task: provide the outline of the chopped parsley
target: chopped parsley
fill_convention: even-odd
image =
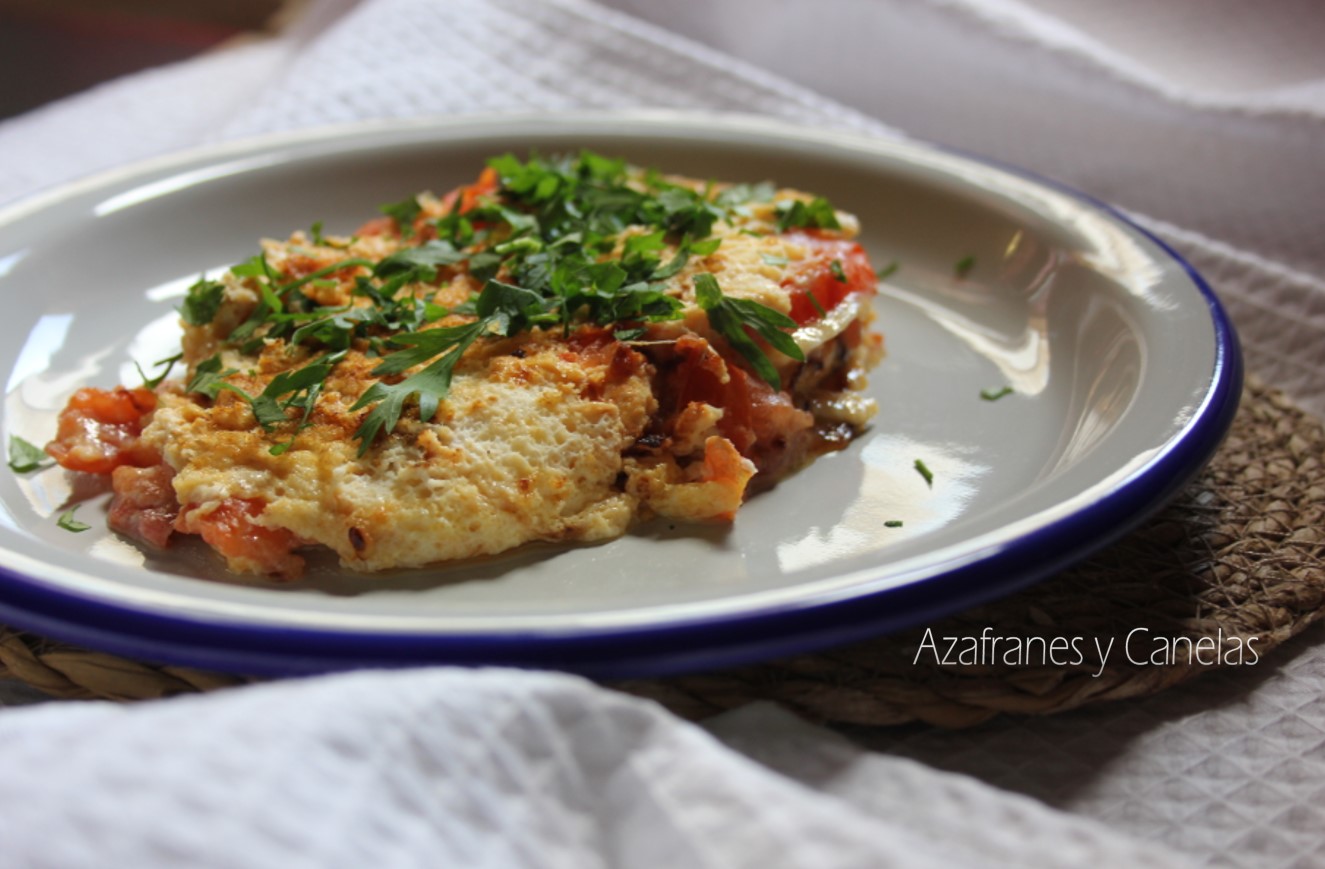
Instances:
[[[998,390],[986,389],[981,390],[980,397],[986,401],[996,401],[1003,397],[1014,393],[1013,387],[1008,386],[1004,386]]]
[[[830,270],[836,280],[842,283],[848,283],[848,278],[843,267],[842,262],[838,259],[833,259],[830,263]]]
[[[898,261],[894,260],[876,271],[876,278],[881,281],[886,279],[898,271],[900,265]]]
[[[367,411],[354,434],[362,456],[380,433],[393,431],[408,406],[415,405],[422,420],[430,419],[448,394],[456,366],[467,349],[480,339],[507,337],[535,329],[556,329],[566,334],[583,324],[611,328],[620,341],[642,337],[650,323],[680,319],[684,305],[664,283],[720,247],[712,227],[774,197],[771,184],[694,189],[649,170],[641,176],[623,161],[583,152],[558,158],[499,156],[487,162],[498,178],[495,191],[475,195],[467,212],[457,207],[429,223],[429,240],[376,261],[349,258],[293,280],[277,272],[261,253],[230,270],[260,296],[250,315],[226,339],[225,346],[250,355],[277,340],[312,351],[312,361],[276,377],[255,397],[226,381],[237,371],[223,367],[220,353],[198,365],[186,389],[214,399],[224,389],[246,399],[259,423],[269,432],[293,424],[294,435],[308,426],[326,378],[350,348],[381,358],[371,373],[379,379],[350,408]],[[700,272],[694,280],[696,300],[714,328],[772,388],[781,386],[765,345],[799,361],[804,356],[788,332],[797,326],[788,316],[754,301],[724,296],[712,274]],[[776,228],[841,228],[831,204],[820,198],[776,205]],[[445,268],[467,273],[481,289],[450,312],[420,296],[418,284],[438,284]],[[222,283],[201,279],[190,291],[180,311],[188,324],[205,325],[214,319],[225,295]],[[353,281],[354,303],[338,307],[320,306],[297,289],[332,276]],[[417,197],[379,208],[400,226],[403,239],[411,237],[423,211]],[[458,325],[438,326],[437,321],[450,314],[474,318]],[[273,452],[288,450],[293,438],[273,446]]]
[[[902,520],[888,520],[883,523],[886,528],[898,528],[903,527],[904,524]]]
[[[184,300],[179,310],[182,318],[188,325],[203,326],[212,322],[223,300],[224,286],[221,282],[209,280],[203,277],[189,287]]]
[[[914,463],[914,468],[922,477],[928,486],[932,488],[933,482],[933,474],[922,460],[916,459]]]
[[[749,361],[760,377],[776,391],[781,389],[780,376],[765,353],[745,330],[750,329],[783,354],[798,361],[804,361],[804,354],[791,336],[784,330],[794,328],[796,323],[786,315],[750,300],[732,298],[723,295],[716,279],[711,273],[697,274],[694,281],[697,304],[708,313],[710,325]]]
[[[976,256],[968,254],[956,262],[954,266],[954,274],[960,278],[964,278],[969,274],[976,264]]]
[[[828,316],[827,312],[823,305],[820,302],[812,289],[807,289],[806,293],[807,297],[821,318],[824,318]]]
[[[154,368],[166,367],[157,376],[149,378],[140,365],[135,360],[134,364],[145,388],[154,390],[168,377],[175,364],[183,359],[182,352],[153,363]]]
[[[415,196],[411,196],[399,202],[386,204],[379,206],[379,211],[395,221],[400,230],[402,237],[408,239],[414,235],[414,222],[421,213],[422,209]]]
[[[194,375],[185,388],[187,392],[200,394],[211,399],[215,399],[221,390],[226,388],[237,389],[226,383],[225,378],[239,372],[233,368],[223,368],[219,353],[196,365]]]
[[[88,530],[91,526],[75,518],[76,505],[60,515],[57,520],[57,526],[67,531],[74,532],[82,532]]]
[[[792,228],[800,228],[841,229],[835,211],[826,199],[819,197],[807,203],[800,199],[781,202],[776,208],[777,216],[777,227],[779,232]]]
[[[14,473],[26,473],[47,467],[54,462],[41,448],[14,434],[9,440],[8,447],[8,466]]]

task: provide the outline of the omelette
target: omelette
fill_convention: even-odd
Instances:
[[[877,408],[861,392],[867,370],[882,357],[882,338],[872,327],[876,275],[857,237],[857,220],[816,195],[772,185],[707,182],[669,175],[587,152],[555,158],[501,156],[491,159],[474,182],[439,197],[425,192],[388,205],[350,235],[325,234],[320,225],[260,244],[259,253],[214,278],[200,277],[180,304],[182,335],[175,380],[161,374],[139,386],[80,390],[72,397],[46,450],[69,470],[111,476],[110,527],[145,546],[166,547],[183,535],[198,535],[235,572],[293,580],[315,548],[330,549],[347,570],[368,573],[494,555],[533,541],[604,541],[653,516],[688,523],[732,522],[744,500],[861,432]]]

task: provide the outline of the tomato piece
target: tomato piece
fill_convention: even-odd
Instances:
[[[165,548],[173,532],[179,507],[171,481],[174,475],[174,470],[163,462],[149,467],[120,466],[112,474],[113,497],[109,508],[108,525],[114,531],[157,548]]]
[[[121,386],[111,390],[87,387],[76,391],[59,415],[56,436],[44,449],[63,467],[70,470],[98,474],[108,474],[121,465],[144,466],[156,464],[160,459],[155,450],[141,444],[140,435],[156,405],[156,395],[150,390],[142,387],[131,389]]]
[[[209,512],[201,513],[194,504],[179,514],[174,527],[181,532],[199,534],[208,545],[225,557],[232,571],[246,573],[261,573],[285,579],[295,579],[303,573],[304,559],[291,551],[301,544],[299,538],[287,529],[263,526],[254,521],[266,507],[261,500],[230,498]]]
[[[728,366],[707,341],[693,334],[685,334],[676,341],[674,349],[679,356],[679,363],[667,374],[669,382],[664,394],[675,398],[675,407],[669,409],[672,415],[678,414],[694,401],[723,409],[724,413],[719,425],[720,431],[744,456],[756,439],[750,424],[751,411],[750,378],[739,368]]]
[[[494,168],[486,167],[474,183],[460,186],[446,194],[441,200],[443,213],[450,214],[459,200],[459,213],[464,214],[476,208],[480,199],[495,192],[500,187],[500,177]],[[394,217],[382,216],[370,220],[361,225],[355,234],[362,237],[385,235],[401,236],[401,228]],[[423,243],[436,237],[436,229],[433,223],[433,216],[421,213],[413,222],[413,241]]]
[[[307,254],[296,254],[287,258],[283,265],[282,271],[287,278],[294,279],[301,279],[339,261],[343,256],[320,259]],[[337,269],[327,273],[324,278],[330,280],[349,280],[361,267],[351,265],[345,268]]]
[[[398,234],[399,230],[394,219],[386,215],[373,218],[364,223],[356,230],[355,235],[367,237]]]
[[[448,214],[459,198],[459,213],[464,214],[474,209],[481,198],[496,191],[500,184],[500,178],[496,170],[491,167],[486,167],[473,184],[462,186],[449,193],[441,200]]]
[[[696,335],[684,335],[674,345],[680,361],[668,372],[669,383],[665,394],[675,397],[675,406],[669,409],[669,419],[673,420],[693,401],[723,409],[723,415],[717,425],[719,432],[745,457],[751,459],[761,471],[775,467],[796,436],[811,429],[814,421],[812,414],[796,408],[786,393],[773,391],[762,379],[750,375],[738,366],[724,362],[708,342]]]
[[[791,308],[790,316],[800,326],[819,319],[823,312],[830,311],[849,295],[862,292],[872,294],[877,291],[877,279],[873,268],[862,246],[854,241],[827,237],[809,232],[792,232],[784,236],[788,241],[807,248],[808,256],[791,266],[789,275],[781,285],[790,291]]]

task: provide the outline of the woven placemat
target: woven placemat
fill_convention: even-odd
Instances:
[[[616,688],[656,700],[685,717],[700,718],[757,700],[773,700],[821,722],[878,726],[920,721],[947,727],[969,726],[1001,713],[1048,714],[1094,702],[1152,694],[1216,666],[1255,666],[1275,647],[1325,614],[1325,428],[1279,393],[1249,379],[1231,434],[1206,470],[1175,501],[1141,527],[1082,564],[1021,593],[922,628],[825,652],[700,675],[614,683]],[[214,689],[244,681],[238,677],[136,662],[0,627],[0,672],[55,696],[135,699]]]

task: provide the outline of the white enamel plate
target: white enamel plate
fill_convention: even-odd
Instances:
[[[716,666],[802,651],[926,621],[1025,586],[1116,537],[1162,504],[1206,462],[1231,421],[1241,386],[1234,331],[1211,292],[1185,262],[1107,207],[1026,175],[919,145],[803,130],[753,119],[642,114],[468,119],[326,130],[230,145],[137,166],[71,186],[0,213],[0,371],[5,381],[4,435],[43,444],[54,432],[56,414],[76,387],[139,382],[134,367],[169,355],[178,333],[174,308],[188,283],[252,256],[258,239],[323,221],[329,231],[349,233],[382,204],[425,188],[441,192],[473,178],[489,154],[591,149],[671,172],[736,181],[771,180],[821,194],[862,219],[863,240],[877,267],[896,262],[876,304],[888,353],[869,385],[882,410],[865,436],[746,503],[730,529],[649,526],[603,546],[530,547],[502,558],[377,577],[347,576],[324,564],[294,587],[235,580],[199,545],[149,553],[105,531],[104,494],[83,503],[76,516],[92,528],[72,534],[55,521],[78,493],[63,470],[0,474],[0,621],[122,655],[243,672],[273,673],[432,662],[553,666],[599,675],[640,675]],[[991,402],[981,392],[1013,391]]]

